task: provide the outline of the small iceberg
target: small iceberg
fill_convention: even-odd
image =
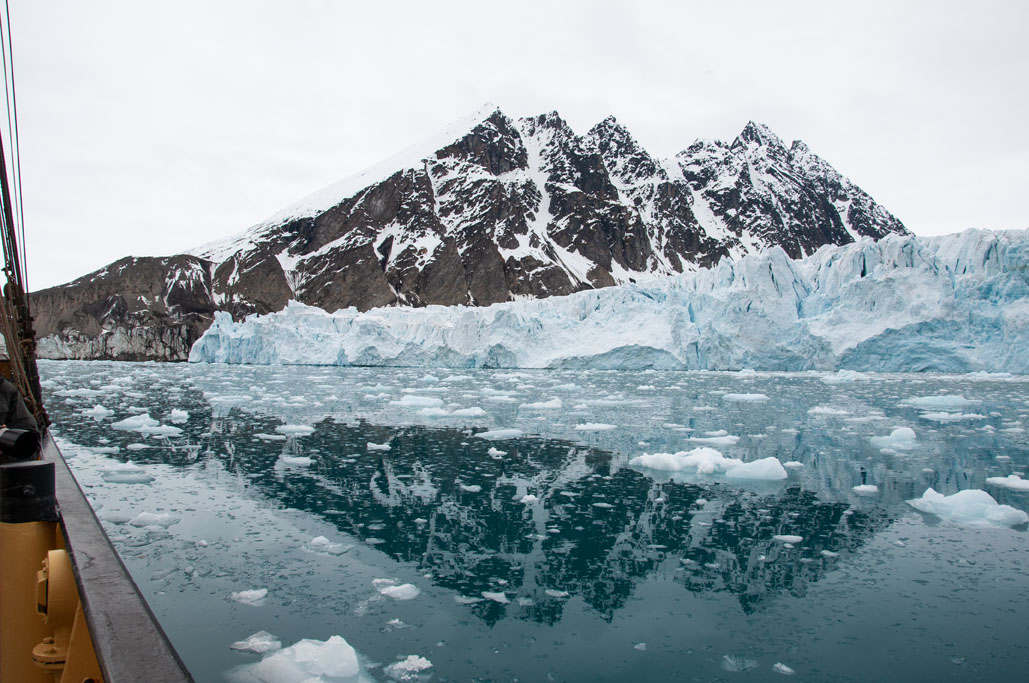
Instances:
[[[1029,522],[1029,515],[1011,506],[998,504],[996,500],[985,491],[977,489],[968,489],[946,496],[929,487],[919,499],[907,500],[908,504],[921,512],[937,515],[943,519],[956,523],[973,526],[1014,526]]]

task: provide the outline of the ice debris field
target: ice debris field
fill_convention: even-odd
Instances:
[[[349,308],[331,314],[293,301],[282,311],[234,323],[228,313],[217,313],[213,326],[192,346],[191,362],[447,367],[739,370],[850,370],[896,372],[1029,372],[1029,231],[970,231],[944,237],[890,236],[876,242],[867,238],[847,245],[824,247],[804,259],[792,260],[778,247],[710,268],[651,282],[586,291],[568,296],[503,303],[482,308],[466,307],[384,308],[361,312]]]
[[[1029,379],[1008,374],[912,375],[855,372],[701,372],[378,368],[43,362],[40,369],[60,446],[124,560],[197,680],[284,682],[448,679],[595,680],[606,677],[664,680],[688,671],[700,677],[797,675],[815,680],[959,678],[974,670],[987,679],[1013,680],[1029,657],[1020,614],[1009,606],[1029,600],[1027,530]]]

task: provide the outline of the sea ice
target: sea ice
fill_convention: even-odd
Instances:
[[[450,414],[454,417],[483,417],[487,415],[486,411],[480,407],[474,407],[464,408],[455,410]]]
[[[553,410],[562,408],[563,404],[560,398],[555,398],[548,401],[521,404],[520,408],[527,410]]]
[[[1001,505],[985,491],[977,489],[968,489],[946,496],[930,488],[924,492],[922,497],[907,501],[909,505],[922,512],[933,514],[950,521],[961,524],[977,526],[997,525],[1002,526],[1014,526],[1029,522],[1029,514],[1008,505]]]
[[[286,436],[304,436],[312,434],[315,431],[313,427],[306,425],[293,425],[288,424],[275,427],[275,431]]]
[[[466,492],[473,493],[477,493],[481,492],[481,485],[470,485],[460,484],[459,486],[461,490]]]
[[[482,591],[481,594],[483,598],[502,604],[507,604],[510,602],[505,593],[503,592],[498,592]]]
[[[243,640],[234,642],[230,646],[231,649],[258,654],[264,654],[281,648],[281,641],[271,634],[263,630],[255,633]]]
[[[986,484],[994,485],[1014,490],[1029,491],[1029,480],[1022,479],[1021,475],[1014,473],[1004,477],[990,477],[986,479]]]
[[[863,484],[852,487],[852,490],[859,494],[871,494],[878,493],[879,490],[877,485],[871,484]]]
[[[360,670],[360,666],[356,651],[340,635],[335,635],[324,641],[306,639],[299,641],[293,645],[267,655],[259,662],[248,669],[249,675],[264,683],[309,683],[315,681],[323,681],[322,677],[344,678],[356,676]]]
[[[794,669],[781,663],[775,663],[772,668],[774,672],[781,674],[791,676],[795,674]]]
[[[785,534],[778,535],[774,535],[773,540],[779,541],[785,543],[794,544],[799,544],[804,540],[802,536]]]
[[[490,447],[487,453],[490,457],[498,458],[503,456],[507,454],[507,451],[503,451],[498,449],[494,447]]]
[[[605,431],[609,431],[617,428],[617,425],[604,423],[582,423],[575,426],[575,431],[594,432]]]
[[[820,415],[837,416],[848,415],[849,411],[844,410],[831,407],[832,406],[817,406],[807,410],[808,414],[815,415]]]
[[[744,463],[726,472],[725,476],[730,479],[776,481],[788,478],[788,474],[776,457],[772,456],[750,462]]]
[[[913,449],[918,446],[915,433],[911,428],[905,427],[898,427],[893,430],[889,436],[878,436],[869,438],[872,445],[882,449],[892,449],[900,451]]]
[[[366,447],[367,451],[387,451],[391,450],[391,446],[389,442],[380,444],[377,443],[367,442]]]
[[[707,447],[699,447],[688,452],[643,454],[629,460],[630,465],[656,470],[673,471],[693,470],[700,474],[708,474],[723,473],[742,465],[742,461],[734,458],[726,458],[717,450]]]
[[[230,597],[234,601],[243,604],[254,605],[258,605],[268,596],[268,590],[264,588],[232,592]]]
[[[490,430],[478,433],[474,435],[475,437],[488,440],[503,440],[515,438],[522,436],[523,432],[521,430],[512,428],[502,429]]]
[[[126,431],[138,431],[144,428],[158,426],[159,422],[150,417],[148,413],[144,413],[126,418],[111,425],[111,428]]]
[[[520,502],[524,504],[528,504],[533,503],[538,501],[538,499],[535,495],[531,494],[526,494],[520,498]]]
[[[407,394],[398,400],[390,401],[390,404],[408,408],[426,408],[441,407],[443,404],[443,400],[437,397],[430,397],[411,394]]]
[[[166,528],[180,522],[180,517],[169,513],[153,513],[145,511],[136,515],[129,523],[131,526],[141,527],[156,526]]]
[[[85,417],[89,417],[98,422],[113,414],[114,411],[107,408],[99,404],[96,404],[90,409],[83,410],[78,413]]]
[[[768,400],[768,396],[760,393],[727,393],[722,396],[723,400],[731,402],[762,402]]]
[[[384,670],[387,676],[394,680],[406,682],[418,680],[422,673],[432,668],[431,662],[425,658],[415,655],[410,655],[403,659],[387,666]]]
[[[180,424],[188,421],[189,415],[187,411],[179,409],[173,409],[170,414],[170,421],[176,424]]]
[[[902,405],[923,409],[950,410],[959,410],[978,403],[978,401],[969,400],[960,395],[935,395],[937,396],[915,397],[908,398],[901,401]]]
[[[286,465],[303,466],[308,466],[313,464],[313,459],[308,456],[296,456],[280,455],[279,460]]]
[[[373,584],[380,594],[393,599],[402,601],[415,598],[422,592],[417,587],[409,583],[400,584],[396,580],[390,579],[374,579]]]

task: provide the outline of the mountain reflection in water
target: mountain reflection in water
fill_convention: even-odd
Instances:
[[[998,501],[1026,509],[1026,493],[987,486],[986,478],[1026,471],[1029,447],[1022,424],[1029,412],[1029,384],[1023,381],[884,376],[843,388],[803,375],[757,376],[705,373],[508,373],[481,371],[430,383],[416,370],[196,367],[90,363],[43,364],[52,412],[75,469],[129,566],[198,680],[214,680],[244,658],[227,645],[261,629],[290,642],[340,633],[373,663],[417,653],[431,659],[440,680],[663,680],[689,674],[703,681],[758,664],[766,678],[779,661],[818,680],[910,680],[922,674],[945,678],[955,666],[999,681],[1025,661],[1012,601],[1029,599],[1023,529],[964,529],[915,512],[905,502],[927,490],[987,489]],[[745,462],[771,456],[796,463],[783,482],[729,481],[725,477],[638,469],[626,464],[634,454],[688,450],[727,433],[740,439],[717,449]],[[903,402],[909,397],[960,393],[975,405],[959,418],[938,420]],[[146,411],[161,424],[172,424],[172,408],[188,414],[170,438],[111,428],[111,422]],[[918,447],[901,452],[872,443],[898,425],[913,425]],[[379,579],[413,584],[422,593],[410,601],[385,600],[372,585]],[[78,448],[86,465],[101,468],[132,461],[146,476],[108,477],[74,463]],[[268,604],[242,608],[228,599],[229,592],[268,587]],[[165,528],[141,527],[127,520],[142,510],[181,518]],[[439,418],[409,407],[411,394],[441,400]],[[754,404],[724,400],[726,389],[772,397]],[[523,436],[492,441],[476,436],[486,430],[517,429]],[[582,423],[617,425],[605,432],[576,432]],[[447,417],[480,404],[487,417]],[[192,486],[226,501],[188,498]],[[869,496],[853,489],[863,483],[879,487]]]

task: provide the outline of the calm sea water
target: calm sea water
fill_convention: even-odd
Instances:
[[[820,374],[496,371],[388,369],[47,362],[41,365],[49,410],[68,461],[172,641],[199,682],[244,677],[259,656],[230,649],[230,644],[263,629],[287,644],[339,634],[360,653],[364,679],[387,680],[386,666],[411,654],[432,662],[425,681],[655,681],[782,680],[780,663],[809,681],[1020,681],[1029,663],[1029,538],[1024,527],[964,526],[917,512],[906,503],[930,487],[944,493],[983,488],[1001,503],[1028,510],[1029,494],[986,484],[985,478],[1025,472],[1029,463],[1029,381],[1023,378],[873,374],[851,382]],[[785,482],[733,482],[718,476],[648,471],[626,464],[640,453],[687,451],[705,444],[746,462],[770,456],[794,463]],[[901,426],[915,430],[915,447],[900,452],[871,442]],[[144,412],[160,424],[155,434],[111,427]],[[924,407],[909,401],[930,396],[964,397],[964,406]],[[234,601],[233,592],[267,589],[257,605]],[[418,590],[412,599],[395,599],[388,588],[408,584]],[[475,435],[500,429],[518,430],[497,441]],[[875,484],[877,493],[857,493],[860,484]],[[801,536],[788,545],[775,535]]]

